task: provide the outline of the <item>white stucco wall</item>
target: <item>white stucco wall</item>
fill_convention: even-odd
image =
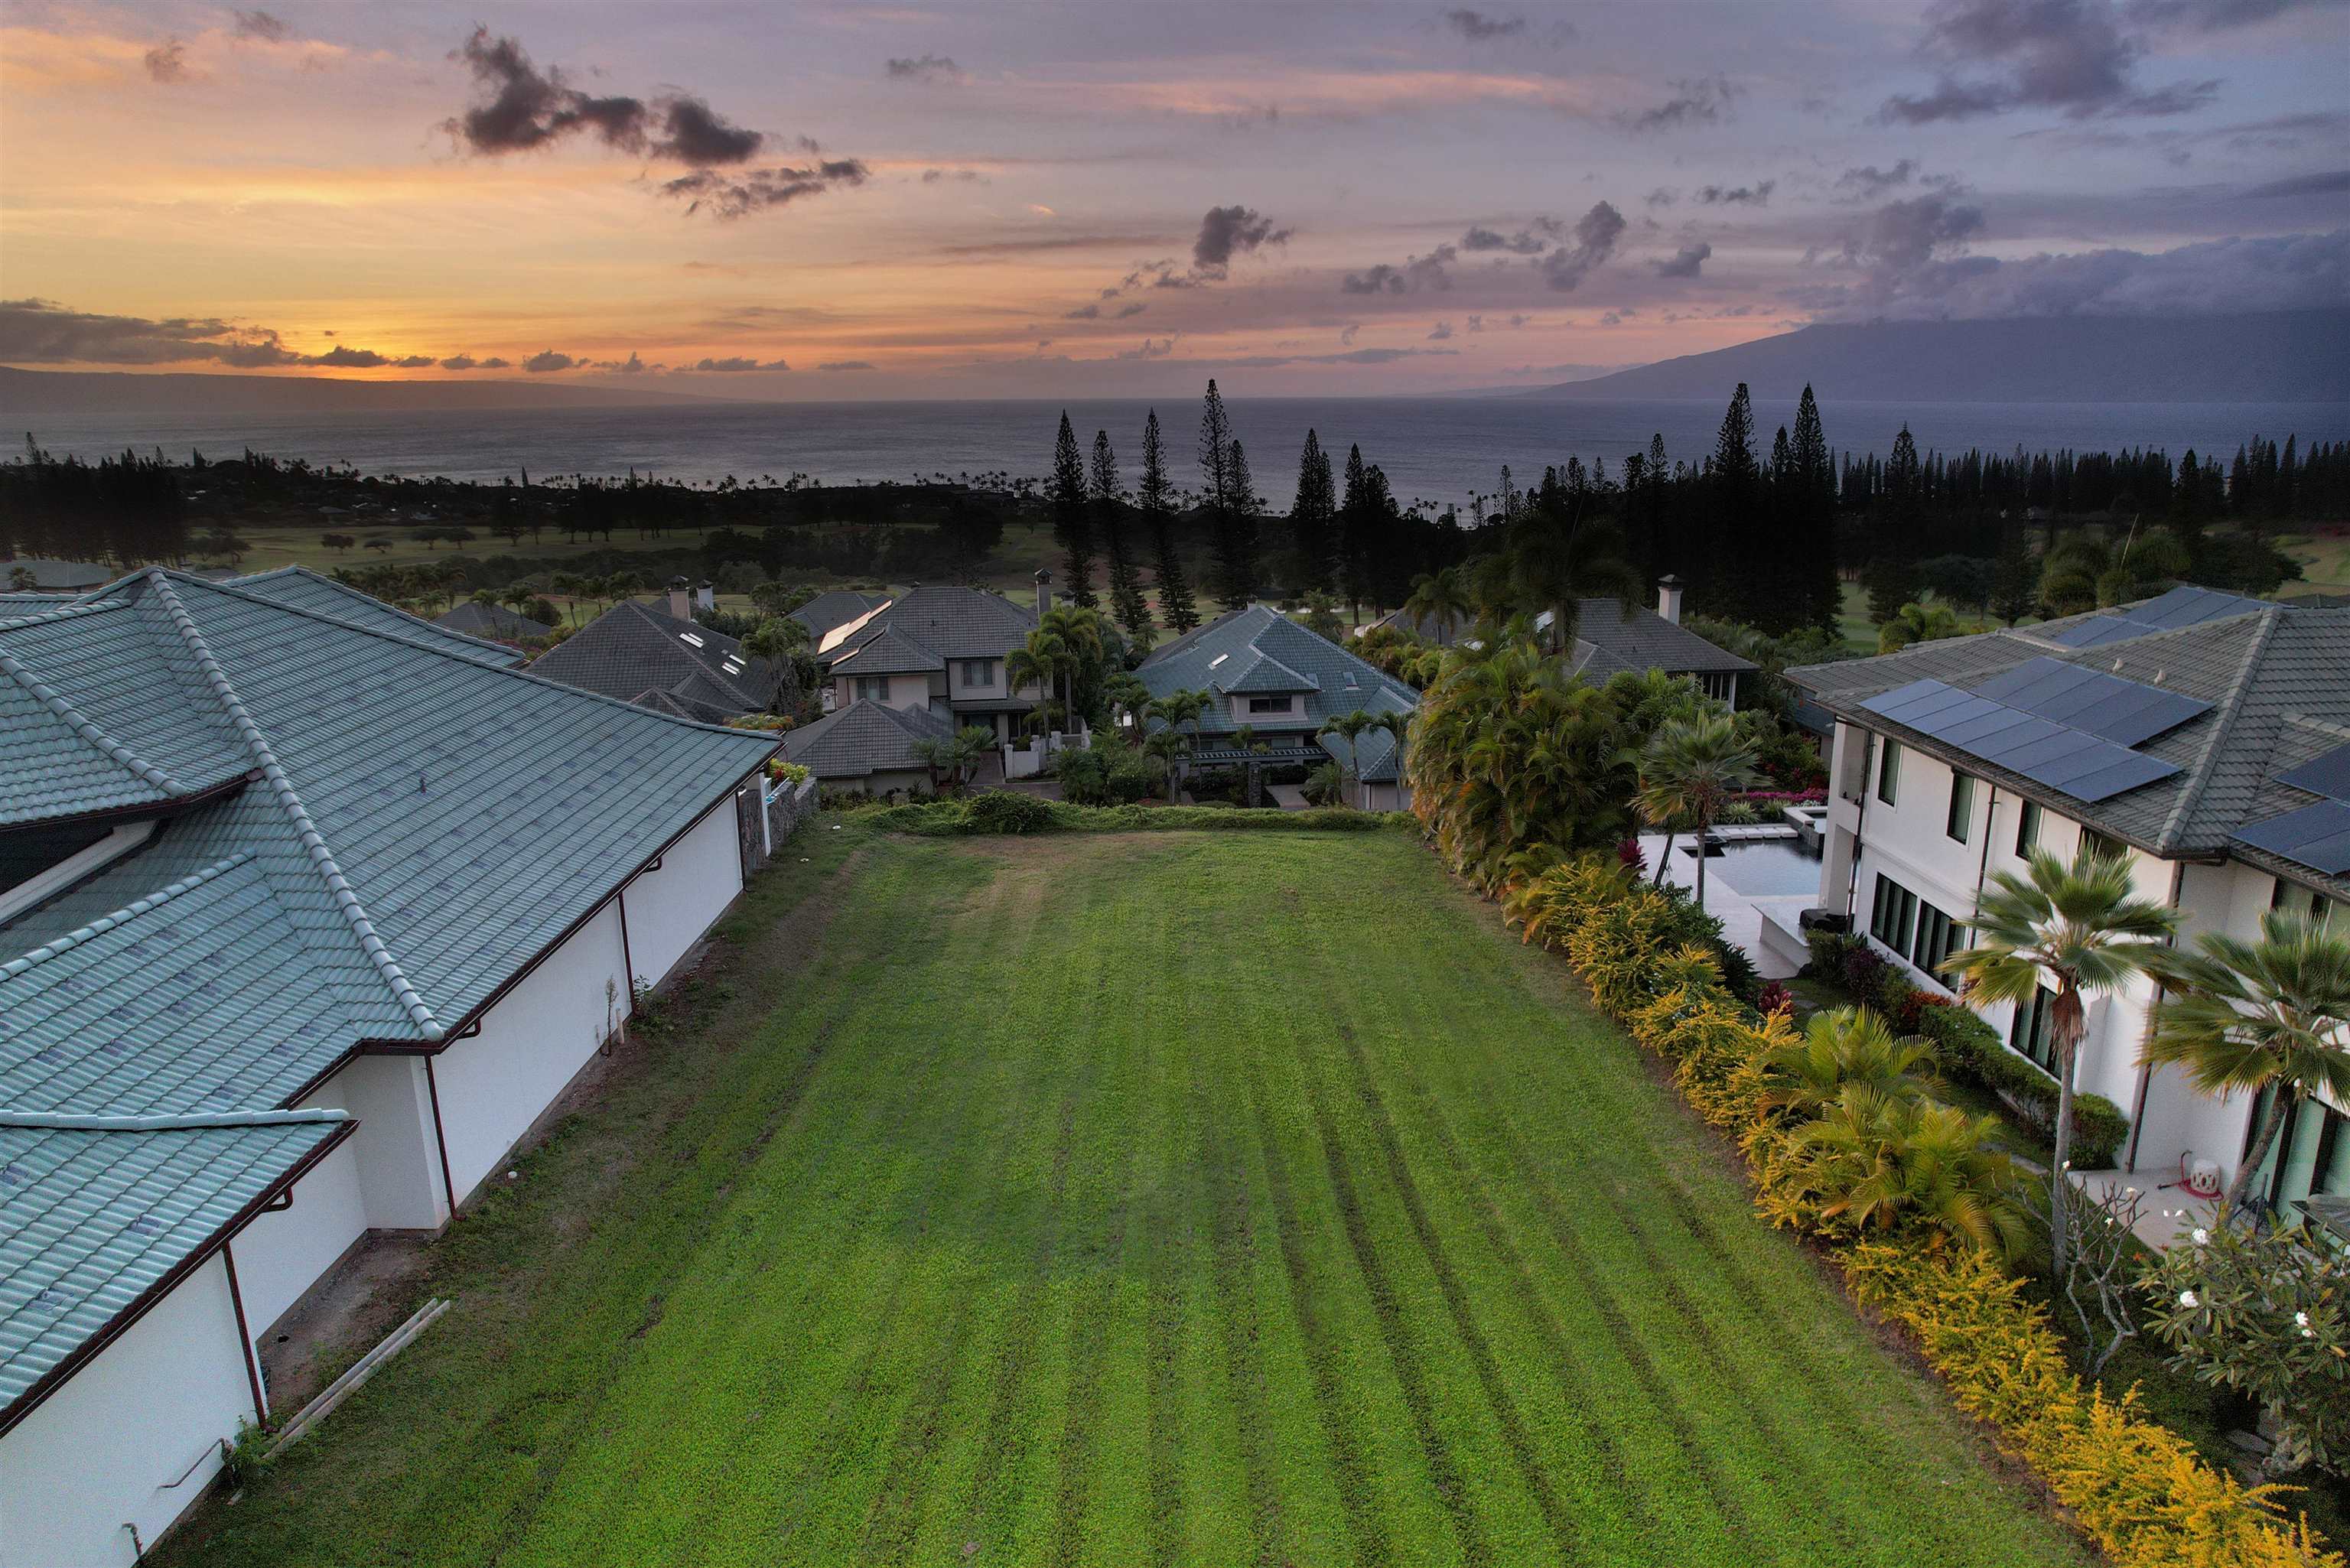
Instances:
[[[730,796],[662,855],[660,867],[635,878],[625,890],[629,955],[636,975],[658,984],[742,890],[741,857]]]
[[[354,1133],[294,1185],[290,1209],[258,1214],[232,1243],[248,1327],[259,1345],[272,1326],[366,1232],[368,1223]]]
[[[150,1544],[199,1497],[219,1467],[217,1442],[235,1436],[239,1418],[252,1418],[252,1401],[224,1265],[217,1256],[209,1260],[0,1439],[0,1568],[105,1568],[135,1561],[129,1521]],[[192,1461],[196,1468],[182,1484],[164,1490]]]
[[[369,1228],[393,1230],[432,1230],[448,1218],[423,1057],[404,1055],[359,1055],[341,1068],[322,1092],[323,1099],[348,1109],[360,1124],[346,1147],[356,1154],[358,1181]]]
[[[619,907],[609,902],[484,1015],[480,1033],[451,1043],[432,1062],[452,1181],[460,1205],[593,1055],[614,1023],[626,1019],[629,995],[622,962]]]

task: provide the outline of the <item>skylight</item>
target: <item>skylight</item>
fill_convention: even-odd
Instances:
[[[741,673],[744,667],[742,661],[732,655],[725,657],[723,665],[723,670],[729,674]]]
[[[1208,668],[1214,669],[1230,658],[1229,652],[1219,655],[1211,660]]]
[[[705,647],[705,639],[697,634],[691,632],[680,632],[679,636],[681,640],[696,648]]]

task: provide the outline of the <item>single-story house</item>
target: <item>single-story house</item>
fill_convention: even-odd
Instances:
[[[921,742],[951,738],[957,726],[940,711],[928,706],[900,708],[881,701],[857,701],[784,736],[785,759],[806,766],[823,786],[876,794],[930,788],[932,775],[915,750]]]
[[[1034,681],[1014,690],[1007,683],[1004,662],[1012,650],[1024,645],[1050,605],[1048,574],[1038,573],[1037,608],[1033,611],[994,593],[965,587],[916,587],[837,626],[819,640],[816,657],[827,671],[828,711],[837,712],[861,700],[900,709],[941,709],[954,726],[985,728],[1000,741],[1014,739],[1025,716],[1044,703],[1044,694]]]
[[[793,695],[791,667],[746,654],[739,640],[692,620],[691,591],[676,587],[666,613],[634,600],[623,600],[540,656],[531,665],[532,671],[546,680],[718,723],[738,715],[768,711]]]
[[[2256,939],[2263,912],[2284,906],[2336,917],[2350,894],[2350,609],[2299,608],[2187,586],[2149,600],[2004,631],[1919,643],[1894,654],[1790,670],[1787,677],[1835,716],[1830,800],[1818,898],[1927,991],[1950,995],[1939,961],[1970,941],[1970,921],[1991,876],[2020,870],[2035,846],[2070,861],[2085,843],[2124,858],[2138,894],[2178,911],[2183,941],[2210,931]],[[2246,1158],[2257,1103],[2251,1095],[2205,1096],[2175,1069],[2147,1070],[2137,1058],[2159,989],[2143,976],[2092,1000],[2077,1060],[2077,1086],[2112,1100],[2130,1120],[2121,1166],[2176,1181],[2183,1165],[2210,1161],[2226,1179]],[[2319,1096],[2305,1102],[2253,1187],[2290,1215],[2310,1196],[2350,1195],[2350,1108]],[[1981,1008],[2012,1052],[2043,1070],[2054,1069],[2048,991],[2030,1004]]]
[[[741,800],[776,746],[771,736],[689,722],[514,669],[514,653],[371,605],[328,579],[277,575],[225,584],[151,567],[62,607],[0,618],[0,1556],[11,1564],[128,1564],[204,1490],[242,1423],[276,1415],[263,1349],[274,1326],[370,1231],[432,1231],[449,1220],[630,1016],[637,990],[669,974],[743,886]]]
[[[1757,670],[1755,662],[1721,648],[1681,625],[1683,588],[1678,578],[1669,576],[1659,581],[1658,607],[1653,610],[1611,598],[1588,598],[1578,602],[1575,639],[1566,655],[1570,670],[1596,683],[1620,672],[1643,673],[1653,670],[1694,680],[1709,695],[1735,706],[1740,677]],[[1399,609],[1370,625],[1406,632],[1422,640],[1444,646],[1461,640],[1470,627],[1450,618],[1409,617]],[[1536,631],[1546,632],[1555,618],[1545,610],[1534,618]]]
[[[1211,766],[1256,762],[1315,764],[1326,760],[1346,762],[1348,742],[1319,732],[1326,720],[1354,712],[1409,712],[1417,708],[1419,692],[1265,604],[1252,604],[1233,610],[1156,649],[1134,672],[1156,698],[1181,691],[1206,690],[1213,700],[1198,722],[1197,764]],[[1356,772],[1360,784],[1355,804],[1367,810],[1407,809],[1410,794],[1400,774],[1401,755],[1392,735],[1376,731],[1359,738]],[[1266,751],[1243,748],[1234,734],[1245,728]]]

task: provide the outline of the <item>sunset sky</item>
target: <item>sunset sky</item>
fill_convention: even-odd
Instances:
[[[556,379],[771,399],[1189,392],[1211,374],[1247,395],[1391,393],[1555,381],[1738,342],[1813,320],[2278,308],[2350,302],[2350,6],[2324,0],[1863,0],[1570,5],[1076,5],[316,4],[85,5],[5,0],[0,20],[0,363],[41,367]]]

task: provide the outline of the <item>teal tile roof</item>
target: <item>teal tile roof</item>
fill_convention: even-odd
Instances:
[[[294,1113],[203,1126],[107,1126],[103,1117],[62,1127],[0,1111],[0,1414],[20,1416],[11,1407],[174,1271],[209,1252],[236,1220],[353,1127],[340,1113]]]
[[[0,688],[0,800],[35,792],[78,802],[160,792],[136,762],[181,784],[226,775],[238,791],[162,803],[163,819],[145,844],[0,927],[0,1146],[23,1151],[0,1186],[0,1274],[65,1293],[30,1331],[9,1327],[12,1299],[0,1290],[0,1399],[13,1398],[156,1278],[273,1170],[289,1169],[315,1132],[225,1133],[133,1126],[26,1131],[26,1117],[249,1116],[276,1112],[363,1044],[438,1042],[775,750],[774,736],[694,723],[504,667],[458,638],[346,607],[340,586],[280,580],[272,592],[152,569],[58,611],[0,621],[0,654],[16,666]],[[135,1220],[186,1210],[127,1255],[120,1239]],[[117,741],[123,762],[85,731]]]
[[[469,634],[445,618],[430,621],[378,599],[358,588],[297,566],[227,580],[227,586],[299,608],[309,609],[375,629],[431,643],[464,657],[506,668],[520,667],[526,657],[518,649]],[[459,607],[481,609],[469,604]]]
[[[1343,648],[1266,606],[1250,604],[1158,649],[1134,673],[1157,696],[1185,689],[1232,693],[1295,691],[1304,693],[1307,727],[1317,727],[1326,719],[1359,710],[1376,713],[1416,709],[1419,693]],[[1200,722],[1203,734],[1226,733],[1240,726],[1223,704],[1211,704]],[[1280,721],[1257,720],[1253,728],[1282,728]]]

